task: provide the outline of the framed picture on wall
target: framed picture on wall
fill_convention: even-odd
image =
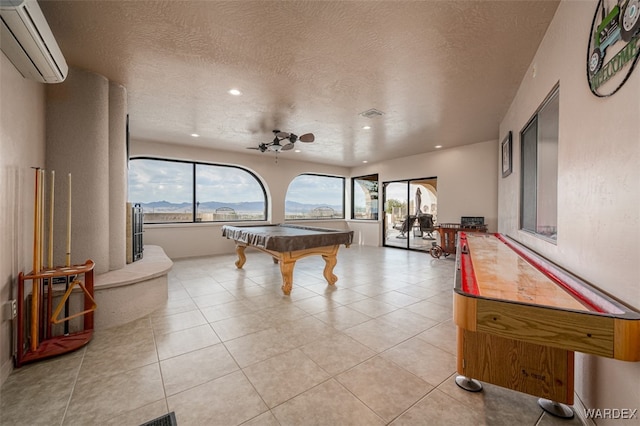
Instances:
[[[508,134],[503,141],[501,145],[502,161],[502,177],[504,178],[511,174],[512,170],[512,132],[509,130]]]

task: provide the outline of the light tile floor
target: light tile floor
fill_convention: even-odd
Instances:
[[[243,271],[234,268],[235,254],[176,261],[169,280],[169,299],[166,306],[149,316],[126,325],[96,333],[88,346],[76,352],[14,370],[0,391],[0,425],[138,425],[174,410],[179,426],[196,425],[484,425],[580,425],[579,419],[563,420],[546,414],[537,406],[537,398],[486,384],[483,393],[470,393],[461,389],[454,383],[456,343],[452,314],[452,293],[454,262],[452,258],[433,259],[429,254],[395,249],[356,246],[340,250],[335,273],[340,278],[335,287],[328,286],[321,275],[324,263],[320,257],[303,258],[296,264],[292,296],[281,294],[279,269],[267,255],[249,250]]]

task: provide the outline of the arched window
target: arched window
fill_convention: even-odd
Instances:
[[[145,223],[223,222],[230,221],[246,221],[267,220],[267,201],[265,189],[260,181],[253,173],[239,167],[191,162],[148,158],[135,158],[130,160],[128,177],[129,187],[129,202],[142,205]]]
[[[302,174],[293,179],[289,186],[285,199],[285,220],[290,220],[307,219],[311,220],[334,219],[344,219],[344,178],[331,176],[310,174]]]

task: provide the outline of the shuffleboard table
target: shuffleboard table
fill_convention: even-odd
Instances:
[[[338,278],[332,273],[337,261],[337,255],[340,245],[350,246],[353,240],[353,231],[301,226],[284,224],[274,225],[242,226],[223,225],[222,230],[222,235],[235,241],[238,258],[234,265],[241,270],[246,261],[245,248],[249,246],[264,252],[272,256],[275,262],[279,263],[283,281],[282,288],[284,294],[289,295],[292,289],[294,268],[296,260],[313,255],[321,255],[326,263],[323,274],[329,285],[334,285]]]
[[[500,234],[463,233],[459,234],[456,256],[456,275],[454,287],[454,318],[457,328],[458,350],[456,383],[467,390],[478,391],[482,389],[479,380],[540,397],[539,404],[547,411],[561,417],[573,417],[573,411],[564,404],[573,404],[574,351],[627,361],[640,361],[640,313],[627,306],[513,240]]]

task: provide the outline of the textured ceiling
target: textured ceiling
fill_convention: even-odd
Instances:
[[[245,149],[273,139],[272,129],[300,134],[313,132],[317,142],[310,144],[296,143],[300,151],[280,154],[306,161],[349,166],[432,151],[436,145],[450,147],[498,139],[498,127],[557,7],[558,1],[125,1],[66,1],[51,0],[39,2],[69,65],[97,72],[128,88],[131,138],[208,147],[257,155],[274,155]],[[369,119],[359,114],[373,107],[385,113],[381,116]],[[235,97],[226,92],[233,87],[241,90],[244,95]],[[201,138],[190,137],[195,131]]]

